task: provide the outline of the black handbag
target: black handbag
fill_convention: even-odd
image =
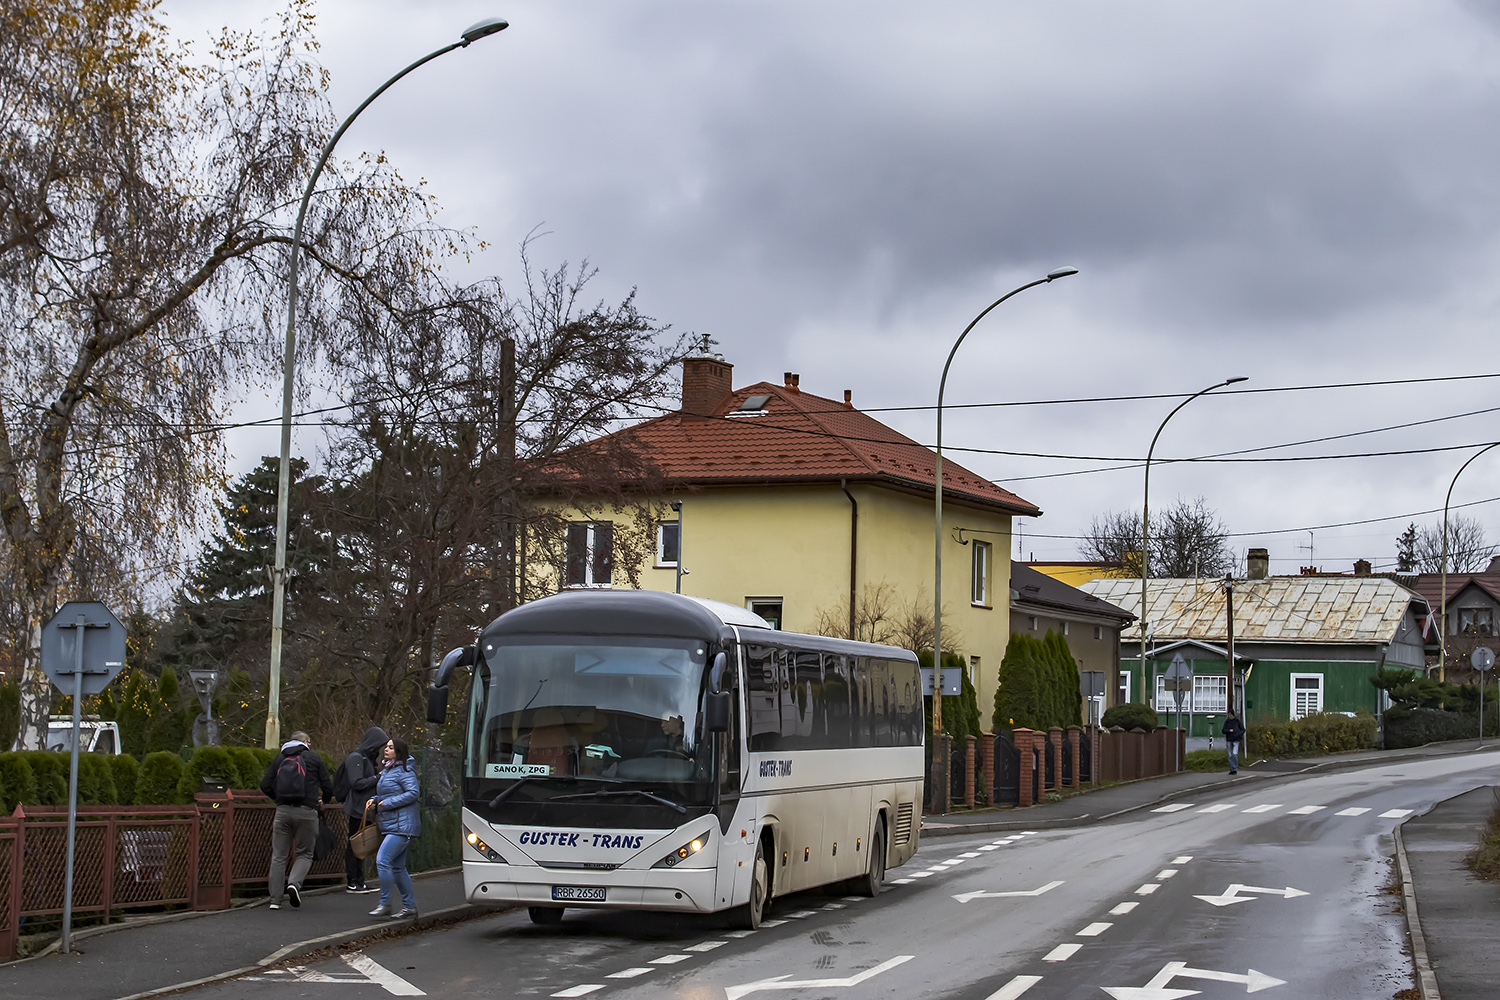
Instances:
[[[332,853],[335,842],[335,836],[334,832],[327,822],[325,817],[320,812],[318,833],[316,838],[313,855],[315,861],[321,861]]]

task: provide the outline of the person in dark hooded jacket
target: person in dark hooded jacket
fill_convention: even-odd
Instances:
[[[381,757],[389,736],[379,727],[372,726],[365,733],[357,749],[349,754],[343,766],[349,785],[349,791],[344,801],[344,811],[347,818],[350,838],[359,829],[366,804],[374,792],[381,773]],[[365,860],[357,857],[346,842],[345,859],[347,883],[346,890],[351,893],[366,893],[375,891],[376,887],[367,884]],[[373,809],[369,821],[375,822]]]

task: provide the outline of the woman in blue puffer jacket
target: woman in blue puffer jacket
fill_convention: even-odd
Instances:
[[[414,758],[410,757],[408,744],[400,738],[393,738],[385,745],[382,762],[383,768],[373,795],[378,826],[384,837],[376,856],[380,887],[380,901],[370,916],[387,916],[397,919],[415,919],[418,913],[411,880],[405,863],[410,840],[420,834],[419,787]],[[402,907],[397,913],[392,910],[393,889],[401,895]]]

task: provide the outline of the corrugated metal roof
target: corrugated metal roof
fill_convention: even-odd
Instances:
[[[1272,577],[1264,580],[1235,580],[1235,635],[1236,641],[1381,644],[1392,641],[1411,602],[1423,598],[1388,579],[1376,577]],[[1223,581],[1208,579],[1155,579],[1148,581],[1149,619],[1157,644],[1188,638],[1222,642],[1228,640]],[[1079,589],[1138,615],[1142,583],[1137,579],[1098,579],[1079,585]],[[1139,626],[1126,627],[1121,638],[1139,641]]]

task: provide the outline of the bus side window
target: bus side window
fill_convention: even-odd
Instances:
[[[767,752],[777,750],[780,744],[781,724],[781,680],[777,661],[781,653],[769,647],[752,645],[744,647],[746,662],[745,667],[748,719],[748,744],[751,752]]]
[[[823,745],[827,747],[846,747],[859,745],[851,741],[852,732],[850,717],[850,687],[848,677],[848,660],[842,655],[824,654],[822,693],[824,723],[826,728],[826,735]]]
[[[796,666],[792,673],[794,713],[789,726],[783,730],[783,738],[787,745],[805,749],[825,748],[827,744],[826,714],[824,709],[822,665],[820,653],[812,652],[788,653],[789,661]]]
[[[866,747],[873,746],[871,729],[871,704],[868,671],[868,659],[864,657],[855,657],[850,660],[852,668],[853,685],[852,700],[852,721],[853,729],[851,745],[858,747]]]

